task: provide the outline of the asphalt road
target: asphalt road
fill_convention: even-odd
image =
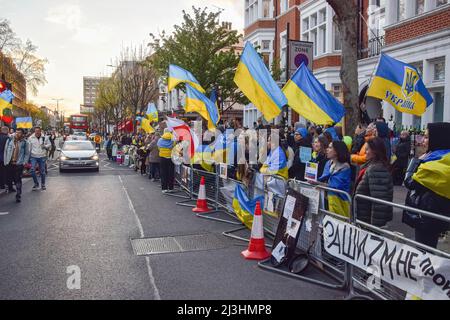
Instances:
[[[141,257],[134,255],[130,239],[212,233],[219,234],[234,227],[218,222],[196,218],[189,208],[176,206],[176,199],[162,195],[159,186],[131,170],[102,160],[101,173],[87,172],[59,173],[55,162],[49,164],[48,191],[31,192],[32,184],[30,180],[25,180],[23,202],[16,205],[14,195],[0,195],[0,299],[202,299],[274,300],[285,299],[342,299],[346,293],[327,289],[305,282],[298,281],[265,271],[257,267],[257,263],[244,260],[239,254],[245,247],[233,241],[226,248],[203,251],[166,254]],[[68,287],[68,279],[72,279],[71,266],[76,266],[81,272],[80,290]]]

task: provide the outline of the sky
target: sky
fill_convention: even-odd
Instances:
[[[49,60],[46,70],[47,85],[40,87],[37,96],[28,95],[27,99],[40,106],[44,105],[52,109],[56,109],[56,102],[52,99],[64,99],[60,104],[60,108],[68,114],[79,113],[79,107],[83,102],[83,76],[109,76],[114,69],[106,66],[115,61],[124,47],[141,45],[150,42],[149,33],[157,34],[163,30],[172,31],[174,25],[181,22],[183,9],[190,11],[191,6],[206,7],[213,11],[224,9],[221,20],[233,22],[233,28],[242,32],[244,21],[244,1],[240,0],[130,0],[124,1],[110,0],[0,0],[0,19],[5,18],[9,20],[13,29],[21,40],[29,39],[39,47],[38,55]]]

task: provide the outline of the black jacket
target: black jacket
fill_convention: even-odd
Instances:
[[[8,136],[7,134],[0,133],[0,163],[3,163],[4,157],[4,153],[6,142],[7,142],[9,137]]]
[[[365,131],[359,135],[355,136],[352,147],[351,154],[355,154],[359,153],[366,141],[365,140],[366,133]]]
[[[379,199],[391,202],[393,201],[393,183],[391,174],[387,168],[382,163],[374,162],[370,162],[361,167],[362,170],[367,169],[362,179],[356,187],[356,194],[360,194]],[[362,200],[357,200],[357,219],[362,221],[379,227],[384,226],[393,219],[393,207],[374,203]]]
[[[450,217],[450,200],[437,194],[414,180],[412,177],[414,172],[416,172],[421,163],[419,159],[413,159],[410,164],[405,182],[405,186],[409,189],[405,202],[407,206]],[[403,222],[413,228],[418,228],[430,230],[430,232],[437,233],[443,232],[449,230],[450,224],[445,222],[427,217],[421,216],[419,214],[408,211],[404,211],[403,216]]]
[[[325,154],[323,154],[319,153],[316,158],[313,158],[311,162],[319,164],[318,165],[318,177],[321,177],[323,174],[325,166],[328,161],[328,160]]]
[[[405,168],[407,167],[411,150],[411,141],[409,138],[405,140],[400,140],[399,144],[397,146],[395,154],[397,158],[396,165],[400,167]]]
[[[289,178],[293,179],[294,178],[301,181],[305,181],[304,175],[305,175],[306,164],[300,162],[300,148],[303,147],[311,148],[311,144],[310,144],[304,139],[303,139],[299,142],[297,142],[294,151],[295,152],[294,161],[292,166],[289,170]]]

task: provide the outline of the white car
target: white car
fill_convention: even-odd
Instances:
[[[60,156],[59,161],[59,168],[60,172],[64,172],[66,170],[89,169],[93,169],[94,171],[99,172],[99,156],[95,149],[94,145],[89,141],[66,141],[62,147]]]
[[[70,136],[69,139],[69,140],[82,141],[87,141],[88,139],[86,133],[82,132],[76,132]]]

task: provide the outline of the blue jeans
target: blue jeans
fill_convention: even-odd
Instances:
[[[36,174],[36,164],[38,164],[40,173],[42,186],[45,186],[45,177],[46,179],[45,170],[45,166],[47,159],[46,157],[40,158],[36,158],[32,157],[30,158],[31,162],[31,174],[35,185],[39,185],[39,183]]]

